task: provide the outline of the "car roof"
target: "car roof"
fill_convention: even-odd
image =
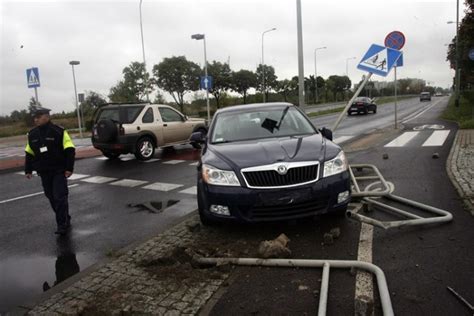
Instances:
[[[109,103],[105,104],[100,108],[103,109],[113,109],[122,107],[126,107],[141,106],[156,105],[161,107],[165,107],[169,108],[174,109],[172,106],[161,104],[154,104],[146,102],[142,102],[144,103]]]
[[[220,113],[237,112],[243,112],[261,109],[268,109],[272,108],[275,109],[289,107],[296,107],[296,106],[290,103],[282,102],[274,102],[270,103],[257,103],[241,105],[232,106],[221,109],[219,109],[216,113],[216,114]]]

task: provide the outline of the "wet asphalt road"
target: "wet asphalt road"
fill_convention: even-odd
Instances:
[[[0,226],[0,313],[15,306],[27,304],[43,291],[43,283],[47,281],[50,286],[104,258],[113,251],[162,231],[183,216],[196,208],[194,195],[178,192],[195,186],[195,166],[191,165],[198,157],[199,153],[187,146],[177,150],[157,154],[160,161],[144,163],[135,160],[123,161],[105,161],[92,158],[77,161],[75,173],[90,177],[99,176],[144,181],[148,183],[133,187],[120,187],[108,184],[89,183],[81,180],[86,178],[71,181],[70,196],[71,214],[73,218],[73,230],[69,239],[61,240],[52,234],[55,228],[53,214],[45,197],[41,194],[0,204],[2,219]],[[393,121],[393,106],[387,104],[379,107],[377,115],[347,117],[335,135],[356,137],[373,129],[389,126]],[[12,173],[0,174],[1,187],[0,201],[40,192],[41,186],[38,178],[28,181],[20,175]],[[345,241],[325,252],[315,249],[316,253],[333,257],[338,254],[346,254],[350,258],[357,254],[358,223],[334,223],[330,220],[323,224],[323,230],[335,224],[345,228]],[[459,210],[457,197],[446,177],[445,182],[433,181],[429,163],[426,169],[419,170],[421,179],[425,177],[425,181],[447,195],[437,194],[440,205],[449,201]],[[166,203],[171,200],[180,201],[182,211],[156,214],[128,207],[127,204],[153,201]],[[438,102],[445,103],[447,98],[421,103],[416,98],[399,102],[400,117],[416,113]],[[175,184],[183,186],[167,192],[144,189],[143,186],[156,182]],[[336,114],[312,119],[318,127],[331,126]],[[353,159],[376,159],[378,164],[380,153],[375,150],[356,154]],[[399,181],[406,191],[410,191],[410,168]],[[427,161],[444,164],[445,154],[449,149],[453,134],[444,145],[441,159]],[[345,292],[353,294],[353,281],[346,281],[342,278],[339,284],[348,283]],[[418,119],[431,121],[433,113],[430,109]],[[330,304],[334,309],[343,303],[333,299]],[[176,164],[164,164],[170,160],[183,160]],[[303,237],[298,237],[303,245],[309,241]],[[302,246],[298,253],[303,253],[306,247]],[[414,159],[406,156],[407,163]],[[418,150],[414,150],[413,155],[417,156]],[[385,163],[394,163],[392,158]],[[407,241],[398,242],[398,247]],[[437,173],[443,175],[443,169]],[[400,249],[401,254],[406,250]]]

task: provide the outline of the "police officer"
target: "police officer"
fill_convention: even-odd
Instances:
[[[65,235],[70,227],[71,223],[71,218],[69,214],[68,201],[68,193],[67,178],[71,176],[73,172],[75,155],[75,147],[67,131],[51,122],[49,113],[50,109],[40,107],[35,110],[34,117],[36,127],[30,130],[25,150],[25,173],[27,178],[31,179],[33,170],[37,172],[41,178],[45,195],[49,200],[52,207],[56,215],[57,229],[55,233],[61,235]]]

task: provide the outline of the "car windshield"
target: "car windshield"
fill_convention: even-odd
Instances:
[[[366,97],[357,97],[354,102],[370,102],[370,99]]]
[[[228,112],[217,115],[211,138],[211,143],[221,143],[257,139],[279,137],[283,137],[312,134],[316,131],[311,124],[297,109],[290,107],[282,108],[258,110],[250,112]]]

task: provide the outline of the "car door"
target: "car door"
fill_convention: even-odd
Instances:
[[[139,120],[140,128],[141,131],[148,131],[152,133],[156,138],[158,143],[157,146],[161,146],[163,142],[162,135],[162,131],[163,127],[158,114],[153,107],[149,106],[143,113],[142,116],[138,118]]]
[[[166,107],[159,107],[159,111],[163,125],[162,132],[165,145],[166,144],[171,144],[175,143],[184,142],[190,137],[187,131],[185,118],[181,114],[174,110],[170,108]]]

